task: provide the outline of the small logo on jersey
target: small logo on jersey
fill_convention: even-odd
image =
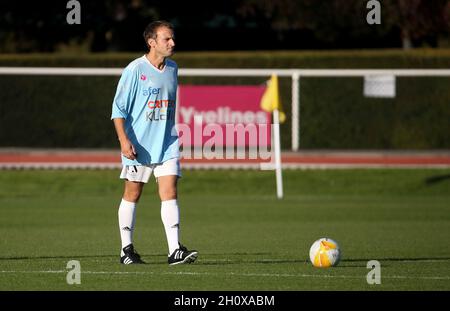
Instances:
[[[141,80],[145,81],[147,78],[146,76],[142,74],[140,77]]]
[[[147,89],[143,90],[143,96],[155,95],[159,95],[160,93],[161,88],[148,87]]]

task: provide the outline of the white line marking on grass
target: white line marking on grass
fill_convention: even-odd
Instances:
[[[81,274],[88,274],[131,275],[183,275],[206,276],[220,276],[222,275],[227,276],[250,277],[278,277],[319,278],[333,278],[356,279],[364,279],[365,276],[349,275],[338,275],[306,274],[296,274],[262,273],[236,273],[232,272],[228,273],[193,272],[185,272],[181,271],[173,272],[164,272],[142,271],[82,271]],[[450,280],[450,276],[404,276],[396,275],[388,276],[384,275],[382,279],[409,279],[432,280]],[[47,273],[51,274],[64,273],[68,272],[65,270],[43,270],[31,271],[9,270],[2,270],[0,273],[21,274],[38,274]]]
[[[241,274],[233,273],[228,273],[231,275],[241,276],[258,277],[291,277],[314,278],[336,278],[355,279],[359,279],[364,277],[362,276],[338,275],[323,275],[317,274],[319,275],[309,274],[283,274],[261,273],[263,274],[257,273],[245,273]],[[419,279],[446,280],[450,280],[450,276],[439,277],[431,276],[383,276],[383,278],[390,279]]]
[[[25,274],[29,273],[31,274],[44,273],[66,273],[69,271],[63,270],[52,270],[34,271],[27,271],[9,270],[2,270],[0,273],[21,273]]]

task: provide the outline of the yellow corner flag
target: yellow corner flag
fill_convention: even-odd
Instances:
[[[273,74],[263,95],[261,101],[260,105],[262,110],[269,112],[273,112],[276,108],[279,112],[279,122],[282,123],[285,121],[286,117],[281,104],[279,96],[278,83],[278,77],[274,74]]]

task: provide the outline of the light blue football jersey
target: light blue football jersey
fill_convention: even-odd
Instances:
[[[137,154],[137,160],[130,160],[122,155],[122,165],[147,165],[161,163],[173,158],[179,158],[179,144],[178,137],[175,127],[175,120],[177,85],[177,76],[178,68],[176,63],[169,59],[165,59],[165,66],[162,71],[152,65],[144,55],[130,63],[124,70],[119,81],[113,102],[111,119],[120,118],[125,118],[125,130],[129,139],[134,146]]]

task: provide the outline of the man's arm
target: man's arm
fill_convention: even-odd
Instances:
[[[120,144],[121,149],[121,153],[127,158],[132,160],[136,159],[137,155],[137,154],[134,147],[128,138],[126,133],[125,130],[125,119],[123,118],[114,118],[113,120],[115,128]]]

